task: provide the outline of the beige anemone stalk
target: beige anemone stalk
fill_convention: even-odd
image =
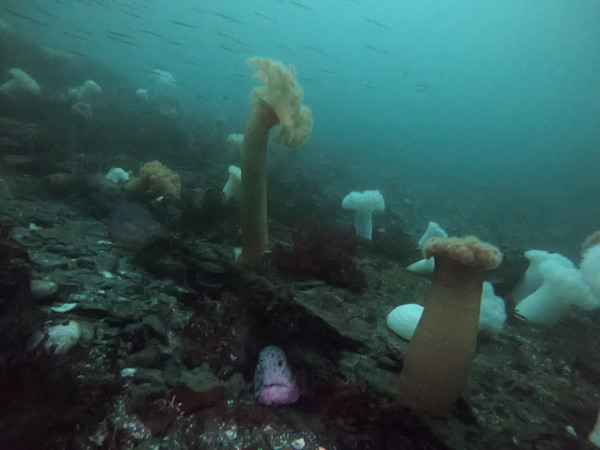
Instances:
[[[476,349],[482,288],[486,270],[495,268],[501,263],[502,255],[496,247],[470,236],[463,238],[430,238],[423,249],[425,257],[435,257],[432,285],[427,297],[424,310],[408,349],[400,378],[400,401],[409,407],[435,415],[448,414],[467,381]]]
[[[312,118],[310,110],[301,104],[303,93],[301,88],[294,80],[295,71],[293,67],[285,67],[282,63],[264,58],[251,58],[248,63],[259,70],[253,77],[265,85],[253,88],[252,93],[254,104],[244,132],[242,159],[241,222],[242,246],[241,263],[250,266],[261,266],[265,252],[268,248],[267,205],[267,180],[266,171],[268,135],[271,128],[280,123],[280,128],[275,137],[275,141],[287,147],[296,147],[307,141],[312,129]]]

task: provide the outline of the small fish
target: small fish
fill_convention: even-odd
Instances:
[[[141,29],[140,32],[154,36],[162,38],[164,37],[163,35],[153,31],[145,29]]]
[[[133,37],[125,33],[110,30],[106,30],[106,33],[125,39],[130,39],[128,40],[134,39]]]
[[[313,46],[302,44],[300,44],[300,46],[313,52],[324,56],[328,56],[328,54],[320,49]]]
[[[44,23],[32,17],[18,12],[7,8],[3,8],[4,10],[5,11],[14,16],[40,25],[44,25]]]
[[[326,69],[319,68],[318,70],[321,72],[329,74],[335,74],[335,72],[330,70]]]
[[[218,47],[226,51],[233,53],[241,54],[241,52],[230,47],[223,45],[219,45]]]
[[[379,22],[373,20],[366,17],[362,17],[362,19],[366,22],[377,26],[381,28],[389,30],[390,28],[387,26]]]
[[[81,40],[87,40],[86,38],[77,34],[69,32],[70,31],[64,31],[63,29],[62,33],[67,36]]]
[[[276,47],[287,52],[288,53],[294,56],[297,56],[297,53],[295,52],[290,48],[286,46],[280,44],[276,44]]]
[[[123,10],[125,9],[120,9],[120,11],[124,14],[128,15],[135,18],[143,18],[143,16],[129,11]]]
[[[285,353],[281,348],[271,345],[262,349],[259,354],[254,376],[254,393],[258,402],[265,405],[277,405],[293,403],[299,399],[300,395],[300,389],[295,377],[290,368]]]
[[[289,0],[289,4],[290,3],[296,6],[307,10],[311,10],[312,8],[302,3],[297,2],[292,0]]]
[[[243,23],[231,16],[215,11],[207,11],[210,12],[212,14],[225,20],[227,20],[240,25],[243,25]]]
[[[232,42],[236,43],[236,44],[244,46],[250,48],[252,48],[252,46],[243,41],[238,39],[232,38]]]
[[[258,10],[253,10],[253,13],[257,16],[269,21],[276,23],[276,21],[270,17],[257,11]]]
[[[183,46],[184,44],[179,42],[165,39],[162,39],[163,42],[170,45],[179,46]]]
[[[302,77],[302,76],[298,78],[301,80],[306,82],[313,83],[314,85],[315,81],[313,79],[306,77]]]
[[[369,44],[365,44],[365,46],[371,50],[382,54],[393,55],[393,53],[388,51],[374,46]]]
[[[241,40],[233,36],[221,32],[217,32],[217,34],[228,39],[234,43],[246,47],[251,50],[252,46]]]
[[[203,14],[207,14],[209,12],[206,10],[202,9],[189,5],[187,5],[188,8],[192,10],[196,11]]]
[[[195,28],[197,27],[193,25],[188,23],[175,20],[168,19],[168,21],[174,24],[182,27],[191,28]]]
[[[134,46],[136,46],[139,45],[135,43],[125,39],[121,38],[117,36],[110,35],[106,35],[107,38],[112,40],[118,42],[129,45]]]

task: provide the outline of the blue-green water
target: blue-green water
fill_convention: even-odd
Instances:
[[[4,0],[0,13],[3,27],[43,46],[90,56],[126,76],[138,87],[158,90],[154,69],[169,71],[177,83],[168,87],[190,117],[226,117],[230,132],[241,131],[249,111],[249,93],[253,83],[246,58],[261,55],[295,65],[316,125],[306,150],[325,154],[328,165],[364,165],[364,180],[348,180],[349,189],[382,188],[385,180],[394,180],[394,191],[384,193],[387,199],[419,201],[427,213],[422,225],[428,220],[451,221],[449,210],[490,231],[488,238],[514,238],[523,248],[544,247],[577,254],[579,242],[600,224],[600,208],[598,204],[600,149],[600,4],[597,0],[557,1],[390,1],[342,0],[181,1],[153,0]],[[453,233],[466,234],[473,230],[454,228]]]

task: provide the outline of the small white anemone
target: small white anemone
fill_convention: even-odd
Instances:
[[[158,69],[153,69],[151,72],[150,90],[153,96],[170,96],[175,93],[177,86],[177,82],[172,73],[170,72]]]
[[[434,222],[429,222],[426,230],[418,243],[418,246],[422,251],[428,239],[435,237],[447,238],[448,234],[444,231],[438,223]],[[406,270],[422,275],[427,275],[433,272],[435,266],[435,262],[433,258],[424,258],[408,266]]]
[[[419,275],[428,275],[432,273],[435,267],[435,263],[434,258],[424,258],[412,264],[407,267],[407,271],[408,270]]]
[[[581,273],[585,282],[590,288],[596,298],[600,299],[600,245],[595,245],[588,249],[584,254],[580,266]]]
[[[12,68],[8,71],[12,78],[0,86],[0,93],[4,93],[8,95],[13,94],[18,94],[27,93],[36,95],[40,93],[41,90],[37,82],[21,69],[17,68]]]
[[[158,69],[153,69],[152,73],[157,81],[162,84],[167,85],[175,85],[176,83],[175,79],[171,72],[166,71]]]
[[[233,153],[237,156],[237,155],[241,154],[243,147],[244,134],[238,133],[233,133],[228,135],[228,143],[229,147]]]
[[[95,81],[91,80],[86,80],[84,84],[76,88],[70,89],[69,94],[76,98],[78,102],[93,104],[96,99],[102,94],[102,89]]]
[[[229,177],[227,182],[222,191],[227,202],[232,198],[233,198],[239,201],[241,193],[241,169],[234,165],[228,167]]]
[[[494,335],[499,333],[502,329],[507,318],[505,304],[504,300],[500,297],[495,295],[494,289],[492,284],[487,281],[483,283],[481,303],[480,311],[479,330],[482,332]]]
[[[575,266],[573,262],[567,258],[557,253],[552,253],[542,250],[534,250],[525,251],[524,255],[529,261],[529,265],[522,279],[517,285],[513,291],[512,296],[515,301],[520,301],[531,294],[542,285],[543,277],[540,271],[540,266],[544,261],[552,260],[558,265],[568,268],[574,268]]]
[[[147,90],[143,88],[140,88],[135,91],[135,95],[139,100],[146,101],[149,99],[149,94]]]
[[[581,273],[577,268],[566,266],[558,260],[550,258],[541,263],[538,269],[542,279],[541,285],[532,293],[523,299],[515,308],[516,314],[520,317],[534,323],[550,325],[555,324],[569,308],[569,306],[574,305],[586,310],[594,309],[600,307],[600,300],[595,298],[589,286],[585,283]]]
[[[379,212],[385,210],[385,203],[383,197],[379,190],[366,190],[361,193],[354,191],[345,196],[342,202],[342,208],[347,209],[354,210],[354,225],[356,235],[371,240],[372,238],[372,216],[373,212]]]
[[[502,329],[506,320],[505,304],[502,298],[495,295],[492,284],[484,281],[481,299],[479,326],[479,331],[484,334],[495,335],[499,333]],[[395,308],[388,314],[386,322],[387,326],[395,333],[404,339],[410,341],[422,315],[424,307],[417,304],[405,304]]]
[[[426,230],[423,235],[419,241],[418,246],[422,250],[425,244],[429,238],[434,237],[442,237],[447,239],[448,235],[444,229],[436,222],[429,222]]]
[[[121,168],[112,168],[105,176],[105,178],[115,183],[120,184],[124,184],[130,180],[130,173]]]

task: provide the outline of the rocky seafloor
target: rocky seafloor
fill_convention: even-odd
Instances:
[[[57,196],[46,193],[42,178],[4,173],[1,204],[2,224],[1,310],[3,387],[0,438],[3,448],[247,448],[285,448],[302,438],[308,448],[344,449],[509,448],[522,449],[585,448],[586,443],[565,431],[570,424],[583,436],[592,427],[598,401],[598,315],[574,312],[553,328],[536,327],[510,318],[500,335],[481,339],[468,387],[450,418],[432,419],[398,406],[393,394],[407,344],[385,327],[385,315],[398,304],[422,300],[429,282],[406,271],[406,248],[363,243],[356,248],[355,267],[365,278],[356,286],[356,272],[323,280],[327,269],[305,272],[269,267],[255,272],[233,264],[233,245],[215,243],[189,233],[167,230],[139,249],[125,249],[112,243],[107,220],[86,214],[90,199],[80,199],[81,192]],[[255,404],[251,381],[259,349],[272,343],[284,348],[301,381],[302,397],[296,404],[274,407]],[[32,339],[49,326],[75,321],[82,331],[78,343],[65,354],[54,354],[40,346],[30,349]],[[56,282],[59,290],[39,299],[31,298],[30,279]],[[73,309],[57,313],[50,308],[68,304]],[[121,376],[127,368],[136,368],[132,377]]]

